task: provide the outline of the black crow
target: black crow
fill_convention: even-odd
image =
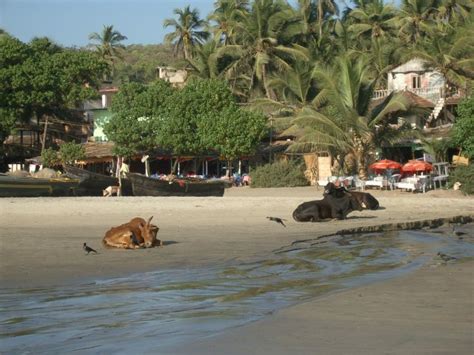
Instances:
[[[282,219],[278,217],[265,217],[271,221],[277,222],[278,223],[284,226],[285,228],[286,226],[283,221],[287,221],[284,219]]]
[[[92,252],[96,254],[97,254],[97,251],[90,247],[85,244],[87,243],[84,243],[83,246],[84,251],[88,253],[87,254],[88,256],[90,252]]]
[[[450,256],[441,252],[438,252],[437,254],[442,260],[446,262],[450,261],[457,260],[457,258],[452,256]]]

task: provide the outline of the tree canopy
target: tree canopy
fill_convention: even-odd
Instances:
[[[62,48],[46,38],[35,38],[29,43],[24,43],[12,36],[1,36],[0,41],[0,105],[2,143],[9,133],[17,120],[29,120],[33,117],[40,118],[44,115],[60,115],[67,116],[68,110],[73,109],[84,100],[96,97],[98,88],[107,65],[91,52],[74,49]]]
[[[461,150],[463,155],[465,155],[474,160],[474,97],[470,97],[459,104],[457,111],[459,116],[455,124],[454,125],[452,133],[453,137],[453,141]]]
[[[117,154],[130,156],[139,152],[149,152],[157,148],[165,149],[177,157],[185,155],[203,155],[212,151],[230,160],[253,153],[264,133],[266,120],[262,114],[241,109],[237,104],[235,98],[225,82],[211,79],[195,79],[179,90],[171,88],[165,81],[158,81],[148,86],[136,83],[126,84],[116,96],[112,104],[113,117],[104,129],[108,138],[115,142]]]

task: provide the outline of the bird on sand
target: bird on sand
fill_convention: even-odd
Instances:
[[[92,248],[86,245],[88,244],[84,243],[83,246],[84,251],[88,253],[87,254],[88,256],[90,252],[92,252],[96,254],[97,254],[97,251]]]
[[[271,221],[277,222],[278,223],[284,226],[285,228],[286,226],[283,221],[286,221],[286,219],[284,219],[277,217],[265,217]]]
[[[452,256],[450,256],[441,252],[438,252],[437,254],[442,260],[446,262],[450,261],[457,260],[457,258]]]

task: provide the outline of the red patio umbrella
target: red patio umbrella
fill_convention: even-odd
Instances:
[[[433,170],[433,168],[431,164],[427,162],[423,161],[415,160],[410,160],[402,167],[402,171],[408,173],[425,172],[429,172]]]
[[[402,168],[402,164],[398,163],[398,162],[386,159],[375,162],[369,166],[369,168],[377,172],[382,171],[389,169],[400,169]]]

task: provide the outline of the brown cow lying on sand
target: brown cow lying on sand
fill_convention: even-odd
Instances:
[[[102,241],[104,246],[110,248],[134,249],[143,248],[150,248],[156,246],[161,246],[163,245],[162,241],[156,238],[159,229],[157,226],[150,223],[153,216],[146,221],[142,218],[138,217],[134,218],[129,222],[116,227],[113,227],[107,231]]]

